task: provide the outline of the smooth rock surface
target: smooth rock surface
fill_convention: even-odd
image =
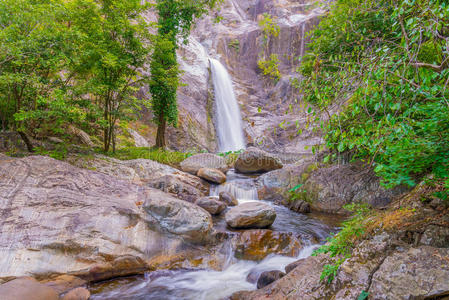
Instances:
[[[239,156],[234,166],[237,171],[241,173],[254,173],[267,172],[282,168],[283,165],[279,158],[262,150],[258,149],[254,147],[250,147],[242,153]]]
[[[90,291],[85,288],[79,287],[81,288],[77,288],[70,291],[61,299],[63,300],[88,300],[90,297]]]
[[[258,202],[248,202],[232,208],[226,213],[225,218],[228,225],[233,228],[265,228],[271,226],[274,222],[276,218],[276,213],[274,209],[270,206],[266,204]]]
[[[261,274],[257,282],[257,288],[259,289],[269,285],[270,284],[276,281],[285,276],[285,273],[277,270],[273,270],[275,271],[266,271]]]
[[[204,197],[199,199],[194,203],[208,212],[213,215],[218,215],[222,213],[227,207],[226,204],[218,200],[217,198],[213,197]]]
[[[232,243],[235,253],[235,257],[239,259],[248,260],[259,261],[271,254],[275,254],[293,257],[298,255],[302,247],[302,242],[290,233],[274,232],[270,230],[246,230],[233,239]]]
[[[180,165],[182,170],[191,174],[196,175],[201,168],[208,168],[217,169],[224,173],[228,171],[229,168],[227,164],[226,159],[220,156],[214,154],[208,153],[204,153],[200,154],[194,155],[184,160]]]
[[[84,279],[92,280],[109,278],[124,274],[129,275],[142,273],[148,268],[142,259],[171,249],[175,249],[184,243],[183,239],[195,240],[205,238],[212,227],[211,217],[207,212],[195,205],[175,198],[158,190],[137,185],[98,172],[77,168],[69,164],[46,157],[34,156],[19,159],[0,155],[0,278],[36,275],[66,274],[70,272]],[[119,261],[123,257],[131,257],[137,261],[128,268],[121,269]],[[107,271],[96,273],[91,270],[97,265],[106,266]],[[146,202],[144,211],[141,207]]]
[[[224,173],[217,169],[207,168],[202,168],[198,171],[197,176],[210,182],[217,184],[222,184],[227,181],[226,180],[226,176]]]
[[[38,282],[34,279],[29,277],[23,277],[8,282],[0,285],[0,299],[3,300],[57,300],[59,299],[58,295],[55,290]]]

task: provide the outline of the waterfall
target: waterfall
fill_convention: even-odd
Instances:
[[[215,95],[216,109],[216,129],[219,142],[219,152],[236,151],[246,148],[243,134],[241,114],[234,92],[232,82],[230,76],[225,68],[218,60],[210,59],[211,69]]]

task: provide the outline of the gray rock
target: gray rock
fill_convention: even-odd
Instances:
[[[223,191],[219,193],[219,200],[223,202],[227,205],[230,206],[236,206],[238,205],[238,201],[233,195],[228,192],[224,191]]]
[[[276,281],[285,276],[285,273],[282,272],[278,270],[273,270],[275,271],[267,271],[262,273],[259,278],[257,282],[257,288],[260,289]]]
[[[222,213],[227,207],[226,204],[218,200],[217,198],[213,197],[204,197],[199,199],[194,203],[204,209],[208,212],[213,215],[218,215]]]
[[[197,176],[210,182],[218,184],[223,184],[226,180],[226,176],[224,173],[217,169],[207,168],[202,168],[197,172]]]
[[[239,156],[234,166],[237,171],[241,173],[256,173],[272,171],[278,169],[282,169],[283,165],[279,158],[262,150],[258,149],[254,147],[250,147],[242,153]]]
[[[42,284],[38,282],[34,279],[29,277],[22,277],[24,278],[19,278],[0,285],[0,299],[5,300],[57,300],[59,299],[58,295],[55,290]]]
[[[438,226],[434,225],[429,225],[421,237],[420,243],[423,245],[434,246],[432,247],[443,248],[449,248],[449,228],[447,227]]]
[[[270,206],[266,204],[259,202],[248,202],[232,208],[226,213],[225,218],[228,225],[233,228],[264,228],[268,227],[272,225],[276,218],[276,213],[274,209]]]
[[[138,147],[150,147],[150,145],[148,141],[136,131],[130,128],[128,129],[127,129],[129,133],[134,140],[135,146]]]
[[[212,219],[209,213],[201,208],[194,204],[179,200],[159,191],[153,191],[151,197],[146,200],[143,207],[147,214],[145,218],[147,221],[159,231],[171,233],[171,234],[184,236],[196,242],[202,242],[208,239],[212,229]]]
[[[426,299],[445,295],[449,295],[449,249],[445,249],[424,246],[417,248],[412,248],[405,252],[397,252],[386,258],[373,277],[371,286],[368,292],[374,299]]]
[[[226,159],[220,156],[214,154],[208,153],[203,153],[201,154],[194,155],[184,160],[180,165],[182,170],[191,174],[196,175],[201,168],[210,168],[217,169],[226,174],[229,168],[227,164]]]
[[[196,241],[204,239],[212,226],[211,217],[207,212],[195,205],[175,198],[158,190],[138,185],[90,170],[80,169],[69,164],[46,157],[34,156],[19,159],[1,156],[0,164],[0,278],[17,277],[29,274],[38,275],[65,274],[71,272],[80,278],[105,279],[120,275],[142,274],[148,268],[143,260],[159,253],[164,249],[170,248],[175,249],[183,243],[184,238]],[[130,263],[123,264],[124,255]],[[145,202],[145,211],[141,208]],[[171,235],[163,234],[170,231]]]
[[[52,143],[57,144],[61,144],[65,142],[61,139],[57,137],[50,137],[46,138]]]

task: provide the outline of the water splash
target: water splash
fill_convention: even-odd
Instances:
[[[210,59],[211,69],[215,95],[216,109],[216,127],[219,144],[219,152],[237,151],[245,148],[246,146],[243,135],[241,114],[235,95],[231,79],[226,69],[218,60]]]

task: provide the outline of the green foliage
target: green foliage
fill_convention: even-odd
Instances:
[[[364,291],[363,290],[359,296],[358,296],[357,300],[364,300],[368,298],[369,294],[369,292]]]
[[[142,147],[129,147],[127,148],[119,149],[114,153],[110,153],[109,155],[115,158],[123,160],[144,159],[149,159],[160,163],[169,165],[174,166],[178,166],[180,162],[181,162],[192,155],[191,153],[175,152],[165,150],[161,149],[153,149]]]
[[[231,40],[228,44],[229,47],[233,49],[237,52],[241,51],[240,50],[240,41],[238,39],[235,39]]]
[[[267,13],[264,13],[261,20],[259,22],[259,26],[262,30],[264,34],[264,38],[267,43],[269,39],[271,38],[269,37],[278,37],[280,32],[280,27],[275,21],[271,15]]]
[[[361,159],[373,164],[385,187],[392,187],[402,184],[414,186],[417,178],[424,174],[432,174],[435,181],[446,181],[449,177],[449,92],[448,86],[449,70],[449,50],[445,40],[449,34],[449,5],[447,1],[427,0],[404,1],[398,2],[378,1],[340,0],[332,3],[328,14],[312,34],[309,54],[303,58],[300,69],[305,78],[300,85],[306,101],[314,105],[315,109],[328,114],[331,118],[324,128],[326,145],[333,153],[350,152],[354,159]],[[331,116],[329,107],[340,112]]]
[[[353,212],[352,217],[344,222],[343,222],[341,231],[330,238],[329,237],[327,243],[316,250],[313,254],[315,256],[322,253],[327,254],[334,259],[332,264],[325,265],[321,277],[322,281],[332,282],[337,273],[339,266],[348,258],[350,258],[356,239],[361,237],[365,232],[367,218],[370,214],[370,210],[366,204],[350,204],[343,207],[347,210]]]
[[[277,54],[271,54],[269,59],[262,59],[258,61],[258,66],[262,71],[265,76],[269,76],[271,78],[276,82],[281,78],[281,75],[279,69],[279,62],[280,62],[278,57]]]

